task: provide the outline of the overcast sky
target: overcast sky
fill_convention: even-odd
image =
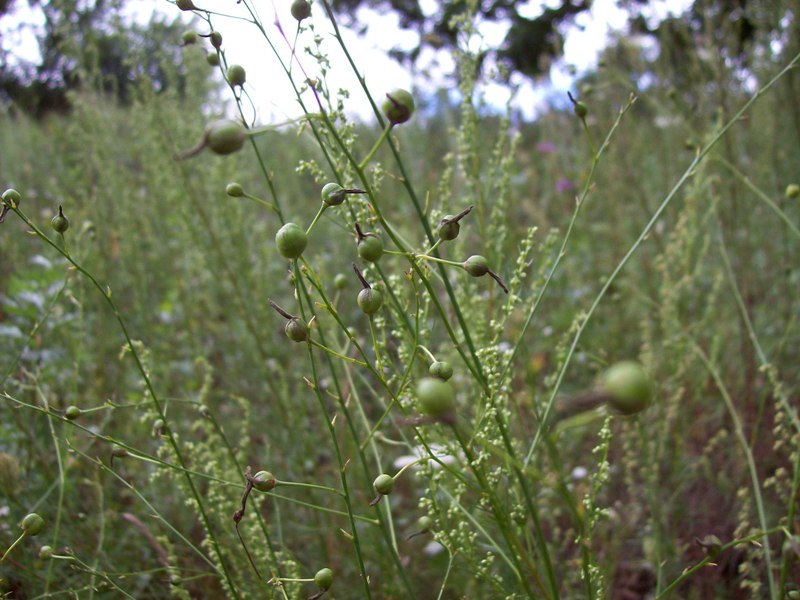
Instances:
[[[415,84],[434,90],[446,82],[445,76],[452,71],[453,63],[449,52],[444,50],[436,52],[426,46],[416,67],[417,75],[387,56],[387,51],[393,48],[411,48],[417,39],[414,33],[402,31],[393,12],[383,15],[364,9],[359,11],[359,21],[368,26],[366,35],[360,36],[344,28],[343,35],[374,96],[378,97],[395,87],[411,87]],[[574,66],[579,73],[594,66],[599,51],[608,40],[609,33],[625,26],[626,12],[617,7],[615,0],[595,0],[590,11],[579,15],[573,28],[566,35],[564,61],[551,70],[551,86],[535,86],[520,76],[511,81],[521,85],[512,105],[530,119],[544,106],[548,92],[570,89],[573,78],[567,67]],[[241,63],[247,70],[247,90],[256,103],[259,123],[298,115],[298,110],[295,98],[264,39],[253,25],[215,16],[214,26],[224,35],[224,47],[229,63]],[[352,114],[369,118],[371,110],[342,54],[334,40],[322,6],[313,5],[312,18],[317,32],[323,35],[326,50],[333,62],[329,78],[333,90],[343,86],[353,92],[347,108]],[[16,15],[0,19],[3,46],[30,60],[35,60],[38,54],[33,29],[28,25],[41,26],[42,18],[39,12],[28,8],[26,2],[18,0]],[[289,13],[290,0],[274,0],[255,4],[261,12],[260,17],[271,38],[286,58],[290,49],[282,40],[273,24],[277,16],[290,39],[294,37],[296,23]],[[137,20],[146,21],[156,10],[172,17],[181,12],[168,0],[128,0],[127,9]],[[499,47],[507,31],[507,25],[500,23],[482,23],[479,29],[482,39],[475,41],[489,47]],[[684,10],[692,0],[662,0],[649,3],[653,19]],[[482,88],[487,102],[499,108],[506,104],[510,94],[506,87],[490,84]],[[244,14],[242,7],[232,0],[194,0],[199,7],[208,5],[233,14]],[[530,1],[519,3],[518,9],[523,16],[535,17],[548,2]],[[317,74],[316,66],[310,58],[301,54],[303,65],[312,77]],[[427,15],[435,11],[436,3],[432,0],[423,0],[422,6]],[[300,49],[311,43],[310,34],[301,35],[298,45]],[[423,71],[428,73],[430,80],[423,79]]]

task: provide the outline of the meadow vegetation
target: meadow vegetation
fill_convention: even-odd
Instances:
[[[344,53],[331,16],[325,32],[293,19],[287,3],[280,17],[287,39],[249,13],[273,46],[298,94],[297,119],[290,124],[252,123],[246,81],[225,51],[226,18],[197,9],[188,31],[222,33],[218,49],[205,36],[181,46],[181,85],[158,91],[142,76],[125,106],[93,85],[91,67],[69,113],[34,120],[15,104],[0,110],[0,186],[6,213],[0,232],[0,575],[9,598],[800,598],[800,422],[798,418],[800,283],[800,37],[796,13],[777,52],[754,45],[744,66],[721,55],[701,36],[678,58],[666,43],[656,57],[620,38],[573,93],[575,101],[527,123],[491,112],[480,97],[489,72],[477,77],[476,34],[468,13],[459,17],[458,87],[462,101],[454,105],[432,90],[328,89],[324,56]],[[181,160],[226,108],[240,113],[251,132],[239,150],[220,157],[209,148]],[[355,124],[344,115],[349,96],[365,94],[375,103],[374,120]],[[418,110],[392,126],[380,105],[402,112],[412,98]],[[276,247],[276,233],[289,222],[299,225]],[[621,395],[615,379],[634,374]],[[289,54],[298,29],[296,60]]]

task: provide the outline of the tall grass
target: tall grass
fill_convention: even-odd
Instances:
[[[61,595],[127,597],[421,598],[788,597],[799,592],[797,498],[800,485],[800,429],[797,412],[798,201],[783,193],[798,171],[798,139],[786,98],[796,91],[793,51],[750,65],[750,91],[726,61],[698,58],[677,76],[666,53],[647,66],[658,83],[640,90],[635,76],[643,57],[621,42],[581,90],[588,116],[557,110],[526,126],[484,113],[473,16],[460,16],[457,61],[461,104],[391,127],[379,107],[392,90],[328,88],[326,56],[340,54],[359,72],[326,2],[313,5],[328,17],[324,32],[279,12],[281,29],[259,19],[254,3],[243,0],[238,9],[260,31],[299,100],[294,124],[244,123],[255,132],[243,151],[221,158],[207,151],[182,162],[173,157],[198,143],[206,123],[226,105],[248,115],[247,85],[205,95],[210,45],[184,47],[188,91],[156,93],[142,80],[134,105],[122,108],[90,91],[75,96],[71,115],[33,123],[12,105],[2,114],[0,180],[21,193],[2,226],[0,339],[3,411],[0,464],[5,517],[0,536],[7,549],[20,536],[16,524],[30,511],[45,517],[46,530],[17,544],[0,565],[3,584],[12,597]],[[599,382],[608,366],[630,358],[643,363],[655,392],[651,407],[631,417],[613,411]],[[281,257],[272,240],[287,221],[307,231],[308,245],[298,258]],[[453,406],[432,410],[424,383],[433,362],[449,362],[454,376],[438,389]],[[219,74],[238,59],[225,51],[227,17],[197,8],[194,29],[222,32]],[[381,237],[385,250],[378,262],[363,261],[357,251],[356,225]],[[355,94],[367,98],[376,111],[372,123],[352,123],[344,109]],[[439,222],[472,206],[453,241],[438,241]],[[471,276],[461,265],[471,255],[483,255],[497,278]],[[379,310],[365,315],[355,298],[367,284],[384,299]],[[339,205],[324,204],[320,190],[331,182],[355,190]],[[295,344],[283,331],[289,317],[308,326],[308,338]],[[59,204],[71,222],[63,236],[48,227]],[[390,493],[378,494],[372,483],[382,473],[394,478]],[[326,567],[334,574],[330,589],[320,573]]]

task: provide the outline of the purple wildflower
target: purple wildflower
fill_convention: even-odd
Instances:
[[[543,154],[550,154],[554,153],[557,149],[556,145],[552,142],[548,141],[542,141],[537,143],[536,147],[537,151]]]
[[[573,190],[575,186],[571,180],[564,178],[560,178],[562,179],[557,180],[555,185],[555,189],[557,193],[567,192],[568,191]]]

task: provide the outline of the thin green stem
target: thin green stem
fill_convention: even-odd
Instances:
[[[307,237],[309,235],[325,211],[328,207],[327,203],[322,202],[321,205],[306,232]]]
[[[391,124],[387,123],[379,137],[372,148],[359,164],[358,168],[362,170],[365,169],[372,159],[377,151],[387,138],[393,127]]]

